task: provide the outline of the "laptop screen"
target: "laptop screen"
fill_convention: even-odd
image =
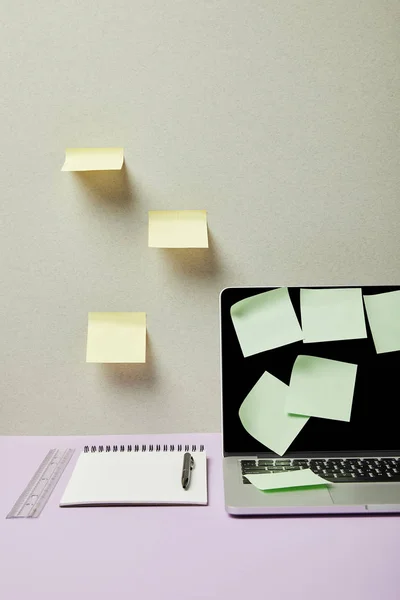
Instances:
[[[309,355],[358,365],[356,376],[350,422],[324,418],[310,418],[288,449],[284,456],[315,454],[332,455],[338,453],[359,454],[399,453],[400,446],[400,351],[377,353],[368,320],[364,309],[367,338],[311,343],[295,342],[244,357],[231,317],[231,307],[241,300],[276,288],[227,288],[221,292],[220,307],[222,386],[222,409],[224,454],[274,454],[263,444],[250,435],[241,423],[238,411],[243,401],[265,371],[289,385],[294,362],[299,355]],[[362,286],[361,291],[364,296],[400,290],[400,286]],[[300,325],[300,288],[288,288],[290,299]],[[333,289],[329,288],[306,288],[311,289]]]

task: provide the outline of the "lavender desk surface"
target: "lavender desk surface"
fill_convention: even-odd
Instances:
[[[142,600],[210,599],[233,600],[254,598],[287,599],[398,600],[400,596],[400,517],[269,518],[239,519],[228,517],[224,511],[221,460],[221,439],[219,434],[194,435],[55,437],[0,437],[0,481],[5,484],[0,493],[0,597],[20,600],[27,598],[34,600],[105,600],[127,597]],[[74,447],[80,449],[87,443],[128,443],[205,443],[209,459],[209,507],[140,507],[59,509],[58,503],[74,465],[78,452],[63,475],[42,515],[37,519],[6,520],[5,516],[48,450],[53,447]]]

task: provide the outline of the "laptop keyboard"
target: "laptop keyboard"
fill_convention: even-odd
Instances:
[[[273,459],[241,460],[241,467],[243,483],[246,484],[250,483],[245,474],[268,473],[272,473],[297,470],[310,468],[315,473],[327,480],[334,483],[359,482],[400,482],[400,458],[338,458],[328,459]]]

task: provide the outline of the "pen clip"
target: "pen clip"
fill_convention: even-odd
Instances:
[[[181,482],[183,489],[188,490],[190,485],[191,477],[191,472],[194,467],[194,460],[192,456],[189,452],[185,452],[183,459],[183,465],[182,469]]]

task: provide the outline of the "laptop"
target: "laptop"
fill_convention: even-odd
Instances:
[[[226,511],[232,515],[284,515],[297,514],[394,513],[400,511],[400,350],[377,353],[364,305],[366,296],[400,291],[400,286],[361,286],[367,335],[362,339],[351,339],[313,343],[297,341],[278,347],[244,356],[231,316],[231,307],[242,300],[278,288],[264,287],[233,287],[224,289],[220,296],[221,366],[224,482]],[[266,371],[289,386],[294,361],[301,354],[357,364],[350,421],[311,417],[283,455],[278,455],[247,432],[239,417],[239,407],[260,378]],[[262,492],[250,483],[246,475],[257,473],[272,473],[305,469],[310,469],[328,481],[328,485],[314,488],[294,488],[282,491]],[[299,324],[301,327],[300,287],[287,287],[288,293]],[[400,318],[399,313],[392,323],[399,336]],[[333,289],[329,288],[311,288],[306,289]]]

